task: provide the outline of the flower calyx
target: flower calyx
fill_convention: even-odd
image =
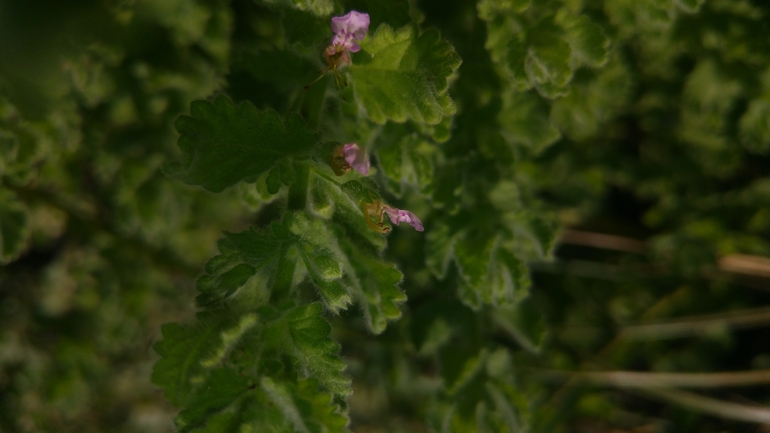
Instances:
[[[312,82],[305,86],[305,90],[323,77],[326,72],[332,71],[335,77],[335,82],[344,101],[346,99],[342,93],[342,82],[346,88],[348,84],[340,74],[338,68],[351,63],[349,53],[358,51],[362,48],[356,42],[365,39],[370,22],[370,19],[368,14],[355,11],[351,11],[347,14],[339,17],[332,17],[331,22],[331,26],[334,36],[331,45],[324,50],[324,55],[327,65],[323,70],[319,71],[320,76]]]
[[[366,154],[366,151],[353,142],[348,144],[337,146],[333,149],[330,159],[330,165],[336,175],[340,176],[346,174],[352,168],[367,177],[371,166]]]
[[[387,213],[392,223],[398,226],[402,222],[409,224],[417,231],[424,231],[423,225],[418,217],[410,211],[395,208],[383,203],[379,200],[376,200],[372,203],[364,204],[364,212],[367,224],[371,229],[379,233],[387,233],[391,229],[388,227],[384,227],[383,219],[385,214]]]

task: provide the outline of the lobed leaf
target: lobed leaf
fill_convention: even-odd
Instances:
[[[385,263],[381,258],[370,254],[358,248],[350,242],[346,242],[342,245],[349,260],[345,270],[353,281],[352,290],[356,299],[361,303],[369,330],[375,334],[380,334],[386,329],[388,320],[393,320],[401,317],[401,312],[398,305],[406,301],[406,296],[398,286],[403,277],[400,271],[392,264]]]
[[[152,347],[162,358],[153,366],[152,381],[155,385],[163,387],[166,398],[177,406],[192,406],[201,392],[201,386],[205,388],[211,385],[201,385],[207,383],[213,367],[223,360],[227,354],[256,323],[256,318],[250,314],[239,319],[231,315],[213,314],[204,314],[196,325],[186,327],[173,323],[163,324],[162,329],[163,339]],[[196,422],[202,416],[193,410],[189,417]]]
[[[539,153],[555,142],[561,137],[561,133],[552,123],[549,117],[549,108],[547,103],[536,94],[531,92],[523,93],[518,92],[507,95],[504,101],[504,106],[499,115],[498,119],[503,129],[505,138],[511,143],[525,146],[535,153]]]
[[[331,401],[331,395],[317,392],[317,382],[313,380],[306,380],[295,383],[278,383],[266,376],[261,381],[261,387],[274,407],[279,409],[293,429],[269,430],[263,430],[261,425],[257,431],[270,431],[281,432],[288,431],[307,432],[330,433],[347,432],[347,419]]]
[[[181,135],[178,144],[188,155],[184,161],[168,164],[165,168],[167,173],[191,185],[200,185],[213,192],[219,192],[243,179],[255,179],[274,165],[288,157],[309,158],[318,144],[318,136],[309,130],[304,121],[296,114],[291,114],[284,123],[273,110],[261,111],[248,101],[236,105],[224,95],[220,95],[213,103],[206,101],[196,101],[191,104],[191,115],[178,117],[175,126]]]
[[[453,115],[456,109],[448,93],[448,82],[462,61],[450,44],[442,40],[438,32],[431,29],[420,34],[415,27],[407,26],[396,31],[383,23],[372,36],[361,42],[363,51],[355,56],[350,69],[357,102],[369,118],[376,123],[383,124],[389,119],[398,122],[412,121],[434,125],[439,124],[443,118]]]
[[[377,152],[379,164],[391,190],[396,196],[400,196],[406,185],[413,185],[425,192],[430,191],[433,179],[434,167],[433,155],[435,151],[434,147],[424,141],[416,134],[410,134],[387,146],[379,148]]]
[[[610,42],[599,25],[595,24],[585,15],[570,17],[565,25],[567,41],[570,45],[574,54],[580,60],[586,64],[593,67],[600,67],[607,61],[608,49]]]
[[[204,423],[211,414],[219,411],[229,406],[239,397],[247,391],[249,387],[247,379],[229,368],[219,368],[212,371],[206,382],[200,387],[198,392],[193,396],[189,408],[182,411],[175,420],[176,425],[180,433],[190,431]]]

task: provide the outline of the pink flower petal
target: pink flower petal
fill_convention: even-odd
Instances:
[[[332,42],[333,45],[342,47],[345,51],[356,52],[361,49],[355,42],[365,38],[370,23],[370,19],[368,14],[355,11],[351,11],[347,14],[340,17],[332,17],[331,22],[332,30],[335,36]]]
[[[412,212],[407,210],[403,210],[386,206],[385,211],[388,215],[392,222],[394,224],[398,226],[402,221],[412,226],[415,230],[420,231],[424,231],[423,225],[418,217]]]
[[[367,177],[370,167],[370,162],[366,156],[366,152],[354,143],[350,143],[343,146],[343,156],[346,162],[354,169],[363,175]]]

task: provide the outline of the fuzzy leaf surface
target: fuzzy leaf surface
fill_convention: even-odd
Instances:
[[[273,110],[261,111],[248,101],[236,105],[224,95],[220,95],[213,103],[206,101],[194,101],[191,105],[191,116],[181,115],[174,124],[181,135],[178,143],[181,149],[187,153],[186,160],[166,165],[166,172],[191,185],[200,185],[212,192],[219,192],[243,179],[255,179],[285,157],[308,158],[318,143],[318,136],[310,130],[298,114],[291,114],[285,121]]]
[[[363,52],[356,55],[350,68],[357,101],[368,117],[376,123],[383,124],[388,120],[403,122],[409,120],[434,125],[455,113],[456,108],[448,94],[448,81],[462,61],[451,45],[442,39],[436,30],[430,29],[420,34],[416,28],[407,26],[395,31],[386,24],[382,24],[372,36],[361,42]]]

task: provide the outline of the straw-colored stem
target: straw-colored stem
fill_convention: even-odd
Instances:
[[[700,412],[723,418],[749,422],[765,424],[770,423],[770,409],[759,406],[752,406],[715,399],[684,391],[665,389],[646,389],[642,392],[654,398],[668,402]]]
[[[629,340],[653,340],[685,337],[704,334],[719,328],[746,328],[765,325],[770,325],[770,306],[755,309],[741,310],[715,314],[696,316],[652,323],[645,323],[627,326],[623,328],[619,335],[620,339]]]
[[[669,388],[674,387],[697,388],[743,387],[770,384],[770,369],[750,371],[710,373],[668,373],[646,372],[617,371],[597,372],[574,372],[554,370],[535,371],[537,376],[546,380],[553,380],[557,381],[570,380],[576,383],[600,386],[609,386],[619,388]]]

